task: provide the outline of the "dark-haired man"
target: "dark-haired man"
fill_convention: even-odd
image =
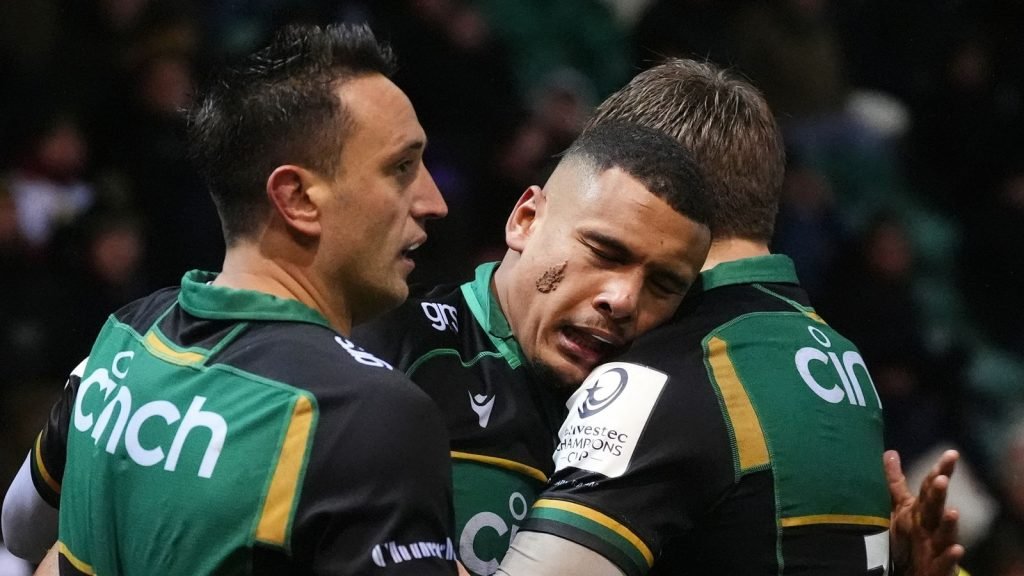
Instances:
[[[502,262],[482,265],[471,283],[435,288],[356,332],[361,342],[406,373],[437,402],[445,416],[451,439],[458,547],[461,562],[472,574],[492,574],[530,505],[552,471],[553,437],[564,415],[564,400],[593,367],[625,349],[633,338],[669,317],[700,270],[709,242],[704,184],[694,163],[682,147],[658,130],[611,122],[582,136],[568,149],[544,187],[530,186],[512,210],[505,231],[508,250]]]
[[[406,277],[414,266],[409,254],[425,241],[424,220],[444,216],[447,208],[422,161],[426,138],[407,96],[389,80],[392,57],[366,27],[291,28],[215,81],[191,114],[191,138],[222,221],[227,250],[221,273],[189,272],[179,288],[162,290],[111,315],[87,359],[76,369],[3,504],[4,542],[17,554],[37,560],[54,539],[58,503],[60,574],[455,574],[449,468],[445,427],[432,402],[403,376],[347,338],[352,326],[400,303],[407,295]]]
[[[791,260],[768,252],[784,167],[784,150],[771,113],[760,94],[748,83],[708,64],[676,59],[641,74],[600,106],[588,129],[597,129],[606,122],[633,121],[662,130],[690,147],[709,184],[713,243],[699,280],[671,322],[639,337],[628,352],[593,371],[569,402],[569,415],[560,431],[553,478],[521,527],[498,573],[512,575],[630,576],[668,574],[881,576],[890,570],[890,525],[904,542],[913,541],[913,561],[901,558],[914,574],[948,576],[964,549],[953,544],[956,512],[943,513],[944,492],[956,455],[945,454],[928,479],[922,503],[912,502],[891,459],[887,465],[897,506],[893,517],[883,464],[881,402],[858,350],[815,313],[797,280]]]

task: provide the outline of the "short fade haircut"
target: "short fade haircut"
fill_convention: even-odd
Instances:
[[[685,59],[671,59],[637,75],[624,87],[606,99],[598,108],[584,130],[592,130],[609,121],[631,121],[660,131],[676,139],[693,153],[709,190],[710,226],[713,238],[743,238],[767,243],[772,239],[785,167],[785,146],[773,114],[761,93],[750,83],[712,64]]]
[[[677,212],[700,224],[708,226],[710,211],[705,183],[693,157],[683,146],[663,132],[630,122],[608,121],[595,126],[581,134],[563,155],[563,161],[581,162],[592,167],[599,173],[615,168],[620,169],[640,182],[648,191],[668,204]]]
[[[221,218],[225,241],[228,246],[258,231],[268,207],[265,197],[266,180],[276,167],[286,164],[300,165],[330,177],[336,175],[343,145],[352,120],[334,91],[352,78],[375,74],[391,77],[396,67],[391,48],[378,42],[368,26],[337,24],[325,27],[292,25],[280,30],[267,45],[226,68],[210,82],[189,113],[189,135],[192,156],[204,176]]]

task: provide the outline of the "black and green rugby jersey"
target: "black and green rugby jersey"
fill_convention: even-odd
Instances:
[[[460,560],[473,575],[493,575],[507,550],[512,536],[526,517],[527,511],[553,470],[552,456],[557,430],[565,414],[565,396],[531,378],[522,353],[490,287],[496,263],[480,265],[472,282],[435,288],[424,295],[411,298],[400,308],[354,331],[357,339],[369,350],[405,373],[439,405],[446,421],[451,443],[457,542]]]
[[[881,403],[856,346],[828,326],[810,307],[787,257],[774,255],[720,264],[703,275],[672,322],[639,338],[624,356],[595,370],[570,401],[570,414],[561,429],[552,484],[536,503],[522,529],[556,534],[599,552],[629,575],[652,574],[861,576],[885,573],[888,568],[888,533],[890,502],[884,475]]]
[[[77,369],[33,450],[33,477],[39,491],[60,507],[60,568],[62,574],[188,574],[455,574],[449,462],[443,422],[430,400],[397,372],[334,331],[321,315],[297,301],[210,285],[213,274],[190,272],[179,289],[164,289],[111,315],[86,361]]]

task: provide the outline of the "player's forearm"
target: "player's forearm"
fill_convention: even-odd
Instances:
[[[513,541],[496,574],[500,576],[624,576],[623,572],[611,562],[599,554],[583,546],[559,537],[538,532],[519,531]]]
[[[13,554],[34,563],[40,562],[57,539],[58,511],[44,501],[35,488],[31,478],[30,461],[27,457],[10,487],[4,499],[2,513],[2,527],[5,547]]]

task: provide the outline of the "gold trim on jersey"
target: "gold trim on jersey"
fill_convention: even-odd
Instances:
[[[96,573],[91,565],[81,560],[74,555],[62,541],[58,541],[59,550],[59,554],[65,557],[78,571],[91,576],[95,576]]]
[[[309,398],[301,394],[296,401],[277,464],[257,527],[255,537],[259,541],[280,546],[286,545],[289,525],[296,496],[298,492],[298,485],[306,455],[309,437],[312,429],[313,417],[313,408]]]
[[[172,348],[158,336],[156,332],[150,330],[145,337],[145,344],[148,350],[155,355],[165,360],[175,364],[188,366],[198,364],[205,360],[205,356],[197,352],[191,352],[177,351]]]
[[[783,518],[781,520],[782,527],[790,527],[823,524],[838,524],[861,525],[875,526],[883,528],[889,528],[890,524],[890,519],[881,517],[857,515],[825,514]]]
[[[708,361],[725,405],[735,439],[741,472],[768,464],[770,460],[764,433],[746,390],[742,384],[729,357],[726,342],[718,337],[712,337],[708,343]]]
[[[48,486],[57,494],[61,494],[61,484],[56,481],[49,472],[42,459],[41,448],[41,442],[42,432],[37,437],[35,445],[35,458],[37,471]]]
[[[536,468],[511,460],[495,457],[456,451],[451,451],[450,456],[455,459],[475,461],[484,463],[511,470],[530,477],[543,483],[547,483],[548,477],[544,472]]]
[[[595,510],[579,504],[559,500],[539,499],[533,504],[533,508],[548,508],[560,510],[580,516],[595,522],[612,531],[629,542],[636,550],[642,554],[649,566],[653,566],[654,560],[653,555],[648,546],[635,534],[628,528],[612,518]]]

